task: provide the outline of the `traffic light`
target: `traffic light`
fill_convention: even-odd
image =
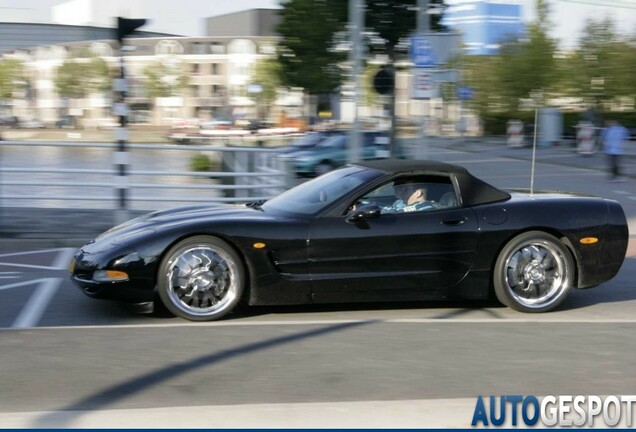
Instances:
[[[117,39],[121,45],[124,38],[133,33],[137,29],[142,26],[146,24],[147,19],[133,19],[118,17],[117,20],[117,27],[116,31],[117,35]]]
[[[394,84],[395,82],[393,69],[387,66],[383,66],[376,74],[373,81],[373,85],[376,92],[382,95],[389,94],[394,91]]]

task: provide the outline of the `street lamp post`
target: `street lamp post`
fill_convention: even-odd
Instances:
[[[362,99],[361,95],[362,87],[362,33],[364,25],[365,0],[349,0],[349,24],[351,49],[349,57],[351,68],[351,79],[353,94],[353,115],[351,127],[349,134],[349,142],[347,160],[350,162],[355,162],[361,159],[361,146],[360,124],[358,116],[358,107],[361,103]]]

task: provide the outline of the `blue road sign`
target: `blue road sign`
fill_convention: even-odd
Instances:
[[[457,89],[457,95],[458,99],[463,100],[468,100],[473,98],[474,94],[474,88],[469,86],[459,86]]]
[[[436,62],[430,44],[427,38],[422,36],[412,36],[410,39],[410,53],[412,61],[416,67],[436,67]]]

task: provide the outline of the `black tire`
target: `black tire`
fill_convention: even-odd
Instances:
[[[541,231],[530,231],[517,236],[507,243],[498,256],[493,273],[493,280],[495,293],[499,301],[505,305],[518,311],[531,313],[546,312],[556,308],[568,295],[573,283],[575,274],[575,263],[569,250],[557,237]]]
[[[178,316],[193,321],[208,321],[222,318],[232,311],[239,302],[243,293],[245,281],[244,267],[239,256],[228,243],[218,238],[209,236],[193,236],[179,242],[168,251],[159,267],[158,280],[158,290],[161,300],[169,311]]]

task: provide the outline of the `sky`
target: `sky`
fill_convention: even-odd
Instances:
[[[613,20],[619,33],[625,35],[636,35],[636,0],[549,0],[551,11],[551,21],[554,26],[553,36],[560,40],[562,48],[573,48],[577,43],[587,19],[592,18],[597,19],[609,17]],[[536,17],[536,0],[520,0],[523,7],[525,21],[533,21]]]
[[[144,30],[191,36],[201,36],[205,33],[204,18],[254,8],[276,8],[281,4],[278,0],[96,0],[97,7],[107,9],[113,14],[137,18],[149,18],[150,22],[145,26]],[[563,48],[570,48],[576,45],[587,18],[601,18],[607,16],[615,20],[619,33],[636,35],[636,0],[548,0],[551,6],[551,19],[554,26],[553,36],[559,39]],[[51,7],[65,2],[65,0],[0,0],[0,21],[23,17],[23,21],[32,22],[51,22]],[[522,4],[524,20],[529,21],[536,17],[535,5],[537,0],[516,0]],[[104,13],[94,25],[108,26],[113,22],[113,18]],[[87,0],[69,0],[75,2],[90,2]],[[129,16],[142,13],[146,16]],[[83,8],[69,8],[78,10]]]

